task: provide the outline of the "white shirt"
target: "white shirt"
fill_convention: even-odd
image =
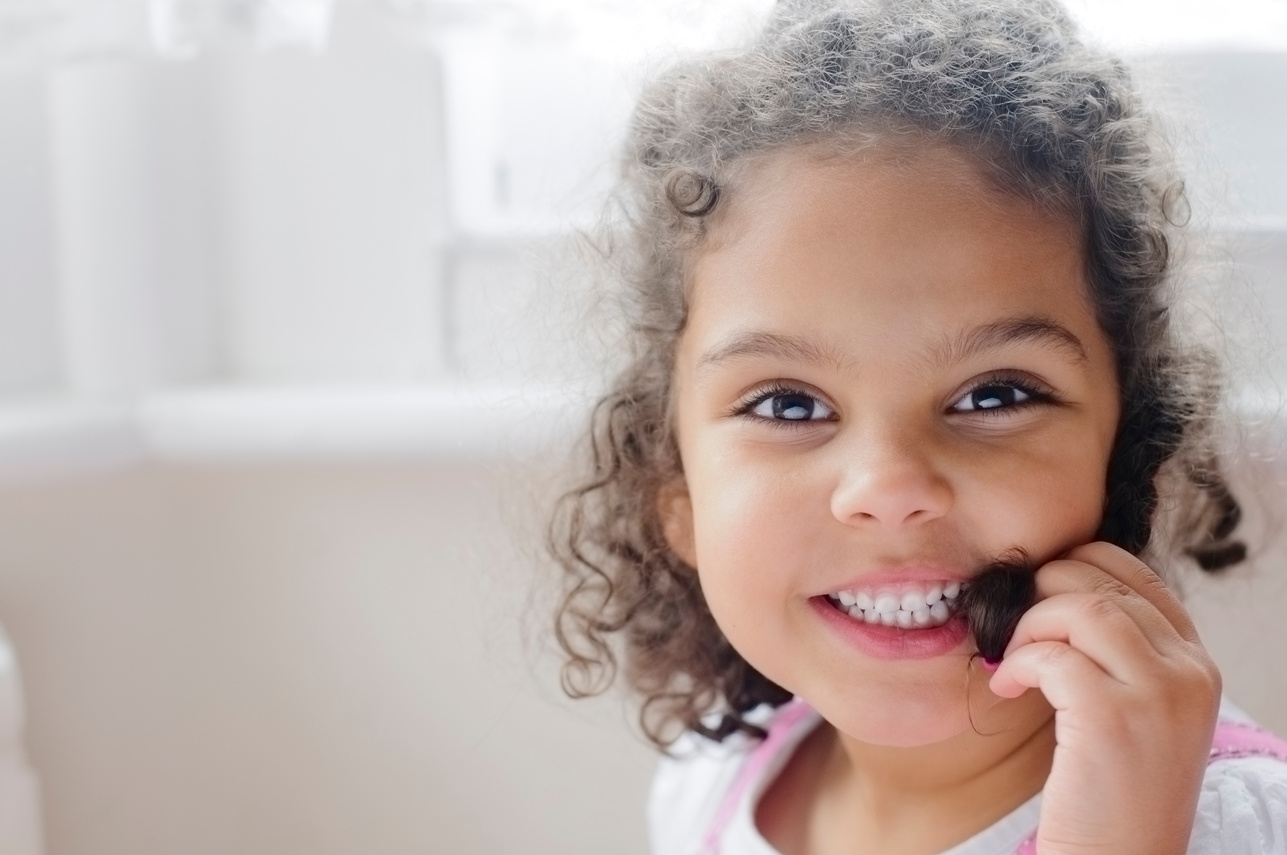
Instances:
[[[1287,855],[1287,763],[1270,758],[1223,759],[1207,767],[1187,855]],[[718,744],[689,732],[673,746],[674,757],[662,758],[654,778],[647,812],[653,855],[701,855],[702,844],[728,791],[741,771],[746,754],[759,744],[738,733]],[[821,723],[821,717],[811,710],[786,733],[784,740],[743,792],[721,839],[720,855],[780,855],[754,827],[754,808],[767,787],[781,771],[803,739]],[[1042,794],[1038,794],[1005,817],[941,855],[1012,855],[1038,824]],[[1247,716],[1228,702],[1221,703],[1220,718],[1250,723]]]

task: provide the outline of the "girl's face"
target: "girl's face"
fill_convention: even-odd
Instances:
[[[811,702],[839,730],[865,742],[907,746],[936,742],[968,730],[966,675],[974,647],[960,620],[930,606],[991,559],[1019,547],[1039,564],[1093,538],[1101,520],[1106,472],[1119,412],[1113,356],[1088,300],[1078,228],[990,185],[973,161],[948,146],[876,147],[842,157],[803,146],[767,155],[749,165],[727,210],[721,210],[691,271],[690,311],[675,367],[676,427],[685,476],[661,501],[667,536],[678,553],[697,569],[705,596],[720,627],[738,651],[767,677]],[[846,600],[899,605],[891,626],[842,613],[834,602],[843,590]],[[1027,698],[1003,702],[1032,716],[1050,714]],[[981,676],[974,680],[976,722],[988,695]]]

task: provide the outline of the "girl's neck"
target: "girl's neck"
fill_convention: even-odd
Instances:
[[[939,853],[987,828],[1039,792],[1050,770],[1055,743],[1053,713],[1036,692],[1027,714],[979,723],[981,733],[968,731],[938,744],[909,748],[875,745],[855,740],[824,722],[801,746],[760,803],[756,820],[763,835],[784,855],[821,855],[852,850],[853,840],[863,840],[866,852]]]

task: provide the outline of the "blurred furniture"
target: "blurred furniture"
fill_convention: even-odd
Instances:
[[[24,707],[20,676],[16,655],[8,638],[0,627],[0,855],[38,855],[42,850],[38,790],[35,776],[28,764],[23,743]]]

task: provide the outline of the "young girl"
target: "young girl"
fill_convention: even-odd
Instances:
[[[1062,9],[1041,0],[783,1],[752,46],[678,66],[651,86],[636,109],[629,147],[625,239],[616,244],[637,311],[632,360],[594,414],[592,476],[559,506],[553,541],[570,583],[556,623],[571,694],[598,692],[611,682],[621,655],[649,737],[668,751],[655,780],[649,820],[657,855],[885,853],[1177,855],[1181,853],[1287,853],[1287,747],[1221,702],[1220,677],[1182,606],[1158,575],[1176,557],[1215,572],[1242,560],[1238,515],[1212,450],[1216,379],[1206,354],[1185,344],[1169,310],[1173,232],[1184,214],[1181,184],[1121,65],[1082,43]],[[1017,626],[976,593],[997,561],[1015,568],[1032,593],[1017,600]]]

